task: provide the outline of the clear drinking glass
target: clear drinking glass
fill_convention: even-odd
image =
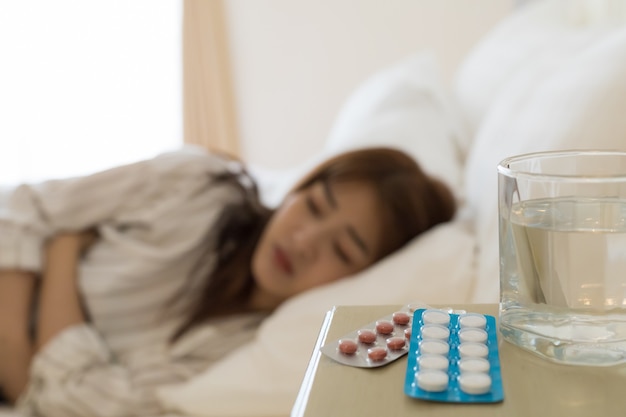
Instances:
[[[528,154],[507,158],[498,165],[499,195],[500,285],[500,330],[504,339],[550,360],[567,364],[606,366],[626,362],[626,152],[598,151],[563,151]]]

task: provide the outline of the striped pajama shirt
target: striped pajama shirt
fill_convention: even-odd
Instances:
[[[96,226],[101,237],[79,264],[79,286],[89,319],[86,323],[67,328],[42,348],[33,359],[29,385],[17,404],[24,415],[63,416],[159,416],[168,414],[154,393],[156,388],[186,381],[252,338],[262,316],[248,314],[214,321],[193,329],[172,345],[168,340],[172,333],[184,321],[183,308],[192,300],[213,262],[203,249],[217,216],[224,205],[240,197],[229,185],[216,185],[211,176],[234,167],[233,163],[198,148],[186,147],[154,158],[87,176],[19,186],[4,192],[0,199],[0,268],[17,268],[40,272],[43,261],[42,250],[45,240],[61,231],[77,231]],[[200,261],[203,268],[194,269]]]

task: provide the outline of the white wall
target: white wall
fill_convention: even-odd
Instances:
[[[285,168],[296,165],[321,148],[340,106],[357,85],[374,72],[416,51],[427,49],[435,53],[441,65],[445,79],[450,81],[456,68],[471,46],[511,9],[515,1],[508,0],[227,0],[226,6],[242,154],[245,160],[268,167]]]
[[[181,52],[182,0],[92,1],[64,0],[29,0],[25,1],[0,1],[0,185],[80,175],[147,158],[179,146],[182,141]]]

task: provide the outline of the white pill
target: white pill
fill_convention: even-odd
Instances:
[[[459,360],[458,365],[461,373],[472,372],[488,372],[490,368],[490,364],[488,360],[484,358],[476,357],[467,357]]]
[[[473,394],[477,395],[484,394],[490,391],[492,383],[491,377],[485,373],[462,373],[458,378],[459,386],[462,391],[468,394]]]
[[[430,307],[429,306],[421,302],[414,302],[416,303],[411,303],[406,306],[406,311],[407,309],[410,313],[414,313],[416,311],[420,309],[427,309]]]
[[[436,340],[424,340],[420,342],[420,350],[421,354],[432,354],[447,355],[449,351],[449,345],[447,342],[440,340]]]
[[[445,356],[433,354],[425,354],[427,355],[422,355],[418,358],[419,370],[422,371],[428,369],[434,369],[438,370],[447,371],[449,366],[449,359]]]
[[[486,331],[482,329],[478,328],[464,328],[459,331],[458,335],[461,342],[470,342],[483,343],[487,341],[488,336]]]
[[[459,319],[459,326],[462,328],[470,327],[475,328],[485,328],[486,324],[486,318],[484,315],[476,313],[468,313],[460,316]]]
[[[427,309],[422,314],[422,319],[425,324],[437,324],[445,326],[448,326],[450,319],[450,315],[446,312],[441,310],[431,309]]]
[[[418,387],[425,391],[434,392],[440,392],[446,390],[448,386],[449,378],[447,373],[439,370],[425,370],[417,373],[417,383]]]
[[[488,356],[488,348],[485,344],[470,342],[460,343],[459,348],[459,354],[461,358],[470,357],[483,357],[483,358]]]
[[[440,325],[432,324],[425,324],[421,330],[421,334],[423,339],[432,339],[447,340],[450,334],[450,330],[446,327]]]

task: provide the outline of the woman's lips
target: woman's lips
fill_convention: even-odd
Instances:
[[[278,265],[279,269],[286,273],[286,274],[291,275],[293,271],[293,268],[290,260],[286,252],[279,246],[275,246],[273,254],[274,262]]]

